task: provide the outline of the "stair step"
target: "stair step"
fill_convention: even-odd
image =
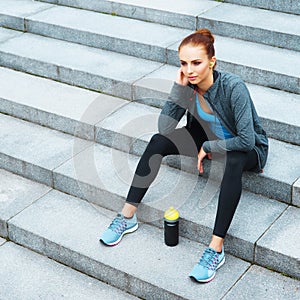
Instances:
[[[224,2],[232,3],[242,5],[256,7],[271,10],[283,12],[300,15],[300,5],[299,1],[295,0],[285,1],[287,0],[275,0],[268,2],[270,1],[252,0],[224,0]]]
[[[70,158],[70,152],[72,149],[72,136],[67,135],[45,128],[2,115],[0,120],[3,130],[3,138],[6,142],[2,148],[3,158],[8,164],[11,158],[11,167],[15,169],[15,172],[22,172],[23,167],[21,161],[25,161],[34,165],[27,169],[23,170],[28,176],[34,176],[37,181],[52,185],[51,172],[54,168],[66,158]],[[95,140],[100,143],[119,149],[123,151],[141,155],[151,135],[157,131],[157,118],[160,111],[156,108],[152,108],[136,103],[131,103],[122,106],[118,101],[116,106],[108,106],[109,110],[103,114],[109,114],[105,119],[95,124]],[[298,171],[299,167],[298,161],[280,159],[280,153],[284,153],[289,157],[298,157],[300,149],[299,146],[287,144],[282,142],[270,139],[270,154],[263,174],[245,173],[244,179],[244,186],[253,192],[257,193],[289,203],[293,203],[291,190],[294,183],[299,177]],[[195,173],[196,160],[187,158],[187,166],[182,168],[188,172]],[[31,149],[24,152],[19,148],[15,149],[15,144],[20,138],[24,140],[24,145],[31,144]],[[80,147],[75,151],[81,151],[91,145],[91,142],[79,139],[75,139]],[[41,156],[38,167],[36,163],[36,158],[33,154],[36,149],[41,149]],[[50,159],[47,157],[49,149],[43,148],[48,142],[44,137],[49,133],[49,146],[52,155]],[[174,167],[181,168],[177,161],[169,163]],[[33,175],[30,170],[32,168],[39,174]],[[92,113],[87,109],[85,115],[89,116]],[[34,138],[30,139],[27,132],[30,132]],[[61,158],[55,155],[60,152]],[[88,135],[92,136],[94,132],[90,132]],[[9,136],[5,132],[12,132]],[[65,123],[63,117],[61,123]],[[13,157],[20,160],[15,161]],[[14,130],[20,127],[19,131]],[[279,167],[282,171],[278,172]],[[76,129],[77,133],[81,131]],[[115,108],[120,105],[119,109]],[[53,146],[50,142],[53,141]]]
[[[60,0],[58,4],[77,8],[115,15],[151,22],[189,29],[194,30],[196,29],[197,17],[200,14],[221,4],[220,3],[208,0],[189,0],[188,6],[184,0],[173,0],[171,5],[164,1],[154,0],[150,1],[146,0],[119,0],[115,1],[105,0],[91,0],[87,1],[69,0]],[[44,2],[57,3],[57,1],[49,0],[43,0]]]
[[[64,40],[108,50],[161,62],[167,62],[166,53],[165,49],[172,44],[179,41],[192,32],[192,31],[153,23],[105,14],[101,14],[68,7],[58,6],[26,18],[26,29],[28,32]],[[120,28],[126,28],[126,30],[120,30]]]
[[[163,64],[116,53],[85,46],[26,33],[15,39],[11,39],[0,45],[0,64],[7,67],[50,78],[63,82],[85,87],[91,89],[117,95],[129,99],[131,98],[130,86],[135,81],[150,73],[161,66]]]
[[[224,3],[198,16],[198,28],[206,27],[216,34],[264,44],[298,51],[300,50],[300,17],[296,15],[287,14],[243,6]]]
[[[7,299],[57,299],[61,298],[68,299],[79,299],[86,300],[95,299],[96,295],[98,299],[139,299],[88,276],[63,265],[23,247],[7,241],[0,249],[0,260],[1,266],[0,273],[1,293]]]
[[[68,135],[5,116],[1,120],[1,127],[5,133],[0,137],[4,144],[1,148],[1,154],[0,167],[13,172],[46,184],[56,189],[100,205],[109,209],[119,210],[125,199],[139,157],[97,144],[92,144],[77,138],[71,143]],[[143,201],[145,207],[144,214],[140,217],[147,222],[151,221],[171,205],[181,206],[182,214],[186,220],[186,224],[193,224],[193,230],[183,230],[188,237],[200,235],[202,239],[208,237],[207,233],[212,230],[217,201],[217,195],[219,183],[163,165],[156,180],[152,185],[151,192],[147,193]],[[235,252],[239,251],[239,256],[249,260],[253,258],[254,243],[286,208],[286,204],[244,191],[236,219],[229,234],[233,240],[230,251]],[[253,228],[249,225],[245,234],[243,225],[245,219],[250,218],[254,208],[260,221],[253,224]],[[191,219],[195,212],[201,214],[206,211],[207,218],[199,219],[198,215]],[[246,244],[243,249],[236,246],[241,243]],[[78,155],[65,155],[71,152],[77,153],[81,151]],[[87,144],[91,146],[82,151]],[[61,151],[65,154],[62,160]],[[46,175],[41,174],[42,169]],[[249,202],[253,203],[249,207]]]
[[[234,286],[237,293],[239,289],[236,284],[241,276],[252,276],[247,273],[249,264],[226,253],[226,263],[218,272],[214,281],[209,285],[196,284],[189,279],[188,275],[192,267],[198,260],[205,246],[181,237],[177,247],[168,247],[163,243],[163,230],[141,223],[137,232],[129,236],[124,237],[121,244],[115,247],[106,247],[98,242],[99,235],[110,223],[114,213],[75,198],[56,191],[52,191],[44,197],[40,199],[9,222],[10,236],[11,240],[69,266],[84,273],[99,279],[139,297],[146,299],[199,299],[199,294],[205,294],[207,299],[221,299]],[[263,274],[269,278],[276,277],[281,279],[281,275],[275,275],[266,269]],[[286,278],[286,284],[290,283],[294,286],[299,282]],[[298,294],[297,290],[289,289],[289,295]],[[262,268],[256,266],[256,269],[262,272]],[[265,288],[259,286],[265,293]]]
[[[16,175],[6,171],[2,169],[0,169],[0,232],[0,236],[7,238],[8,236],[7,222],[14,216],[38,199],[51,190],[51,188]]]

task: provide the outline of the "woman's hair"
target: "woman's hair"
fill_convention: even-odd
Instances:
[[[208,29],[204,28],[203,29],[199,29],[193,33],[183,39],[178,48],[178,52],[184,46],[190,44],[193,46],[204,46],[205,49],[210,60],[215,54],[214,43],[214,37],[211,32]]]

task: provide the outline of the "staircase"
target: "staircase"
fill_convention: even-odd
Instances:
[[[259,1],[240,1],[178,0],[168,1],[124,0],[57,0],[41,1],[19,0],[0,0],[0,233],[1,271],[0,299],[57,299],[63,297],[73,299],[300,299],[300,120],[300,1],[277,0],[263,4]],[[270,139],[270,154],[263,174],[245,173],[243,177],[243,194],[225,242],[226,263],[218,272],[214,281],[205,285],[195,284],[187,276],[210,240],[217,206],[219,164],[206,163],[204,176],[198,176],[195,159],[170,156],[165,159],[157,179],[149,190],[138,211],[140,227],[136,233],[124,238],[120,245],[110,248],[99,244],[98,238],[123,204],[137,163],[153,133],[157,132],[157,118],[170,90],[179,66],[177,48],[181,39],[199,27],[207,27],[215,34],[218,69],[236,73],[245,80]],[[163,240],[163,211],[171,205],[178,207],[180,212],[180,244],[174,248],[165,246]]]

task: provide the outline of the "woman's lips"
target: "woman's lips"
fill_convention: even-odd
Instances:
[[[192,77],[188,77],[188,78],[190,81],[194,81],[197,77],[198,76],[190,76]]]

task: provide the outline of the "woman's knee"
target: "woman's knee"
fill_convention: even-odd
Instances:
[[[167,151],[170,146],[171,141],[166,137],[163,135],[159,133],[155,134],[154,134],[150,140],[148,146],[147,145],[147,150],[152,152],[154,154],[159,154],[164,155]]]

